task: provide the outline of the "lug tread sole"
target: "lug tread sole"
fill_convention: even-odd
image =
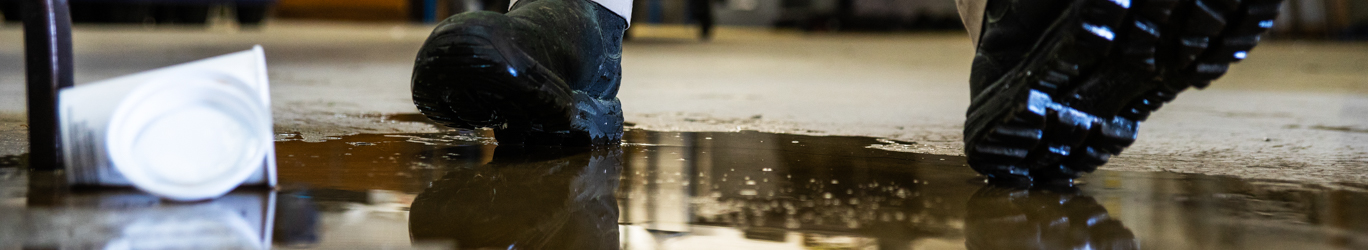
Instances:
[[[1187,88],[1203,88],[1226,72],[1230,64],[1244,59],[1276,17],[1281,0],[1076,0],[1046,32],[1024,61],[978,95],[972,104],[966,122],[966,152],[971,167],[994,180],[1018,182],[1070,179],[1094,170],[1135,142],[1139,123]]]

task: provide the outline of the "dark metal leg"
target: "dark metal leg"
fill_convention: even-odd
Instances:
[[[71,30],[71,22],[67,0],[24,0],[23,10],[27,87],[28,117],[30,152],[29,157],[30,167],[37,170],[54,170],[62,167],[61,142],[58,127],[57,93],[59,89],[73,86],[73,72]]]
[[[700,24],[700,39],[707,41],[712,38],[712,32],[714,24],[712,9],[713,0],[691,0],[689,3],[689,9],[693,18]]]

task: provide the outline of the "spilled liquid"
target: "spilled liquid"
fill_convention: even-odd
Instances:
[[[966,166],[962,157],[893,152],[876,148],[917,144],[858,137],[823,137],[745,132],[690,133],[631,130],[621,146],[594,148],[499,148],[487,133],[455,132],[438,134],[354,135],[319,143],[295,141],[287,134],[276,144],[281,191],[241,189],[220,200],[186,204],[164,202],[132,190],[73,190],[57,187],[61,177],[20,171],[17,159],[0,168],[0,221],[23,221],[24,227],[0,226],[0,248],[69,246],[92,249],[126,245],[255,248],[377,249],[381,248],[466,249],[1362,249],[1368,246],[1368,194],[1357,188],[1178,174],[1098,171],[1081,179],[1076,187],[1006,187],[990,185]]]

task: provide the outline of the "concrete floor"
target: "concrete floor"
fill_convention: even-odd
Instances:
[[[704,44],[693,39],[689,27],[637,25],[636,39],[625,44],[624,83],[620,96],[629,122],[646,129],[701,131],[754,130],[823,135],[860,135],[891,138],[916,144],[883,146],[897,150],[954,155],[962,150],[960,127],[968,100],[967,80],[972,49],[966,36],[958,32],[901,34],[814,34],[738,28],[720,28],[716,40]],[[1143,124],[1139,141],[1104,169],[1198,173],[1270,179],[1359,184],[1368,184],[1368,61],[1368,43],[1267,41],[1208,90],[1187,92]],[[431,25],[272,22],[259,31],[242,31],[223,26],[199,27],[77,26],[75,48],[78,84],[263,45],[267,52],[277,133],[299,133],[309,140],[354,133],[432,132],[438,129],[424,124],[381,120],[384,114],[417,113],[409,98],[409,80],[413,58]],[[26,152],[23,89],[22,33],[15,23],[0,24],[0,156]]]

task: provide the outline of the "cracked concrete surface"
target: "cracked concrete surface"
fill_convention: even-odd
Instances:
[[[857,135],[889,138],[906,143],[888,148],[934,154],[961,154],[960,128],[968,101],[967,79],[972,49],[963,33],[815,34],[723,27],[713,42],[701,43],[691,38],[693,30],[686,27],[637,25],[636,39],[625,44],[623,101],[628,122],[639,128],[659,130],[708,131],[752,130],[821,135]],[[1368,43],[1267,41],[1208,90],[1186,92],[1142,124],[1139,141],[1104,169],[1136,171],[1165,171],[1328,183],[1368,183],[1368,70]],[[78,84],[249,48],[261,43],[267,52],[277,133],[298,133],[306,140],[321,140],[329,136],[359,133],[438,132],[428,124],[384,120],[385,115],[416,113],[409,99],[409,79],[414,54],[432,27],[419,25],[274,22],[255,32],[211,27],[78,26],[75,37]],[[0,151],[0,156],[26,152],[23,91],[22,35],[16,23],[0,24]]]

